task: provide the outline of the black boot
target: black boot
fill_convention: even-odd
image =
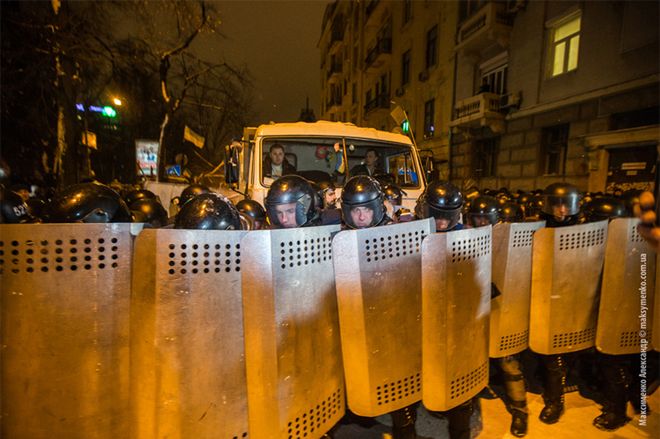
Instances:
[[[511,434],[517,437],[522,437],[526,435],[528,427],[528,413],[526,401],[526,387],[519,360],[514,356],[510,356],[502,358],[500,363],[504,373],[504,382],[505,386],[507,407],[512,416],[512,420],[510,428]]]
[[[602,363],[602,368],[605,379],[605,386],[604,390],[605,402],[602,410],[602,414],[595,418],[593,422],[594,426],[602,430],[609,431],[613,431],[621,427],[631,420],[626,415],[628,385],[630,380],[627,365],[622,359],[615,356],[604,356]]]
[[[471,439],[471,433],[470,422],[473,409],[472,399],[446,412],[446,416],[448,421],[448,430],[450,439]]]
[[[512,401],[510,404],[510,412],[512,416],[510,431],[513,436],[519,437],[523,437],[527,434],[528,428],[528,415],[526,403],[525,401],[520,402]]]
[[[564,412],[564,397],[563,390],[566,380],[567,368],[564,359],[559,355],[544,356],[544,360],[546,367],[546,381],[543,396],[545,405],[540,414],[538,419],[547,424],[553,424],[557,422]]]
[[[398,410],[391,412],[391,415],[393,424],[392,431],[393,439],[417,439],[415,427],[416,417],[416,404],[414,404]]]

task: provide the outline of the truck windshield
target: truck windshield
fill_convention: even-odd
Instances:
[[[262,183],[267,187],[280,175],[296,174],[314,182],[331,181],[340,187],[350,177],[356,175],[370,175],[382,182],[394,183],[403,188],[420,188],[418,165],[414,159],[411,146],[397,143],[378,142],[372,140],[329,138],[279,138],[267,138],[263,139],[262,174]],[[345,142],[348,161],[346,166],[342,156],[342,148]]]

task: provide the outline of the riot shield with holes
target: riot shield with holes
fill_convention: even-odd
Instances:
[[[423,401],[426,408],[436,411],[446,411],[467,401],[481,391],[488,383],[488,328],[491,294],[491,226],[444,233],[434,234],[425,238],[422,247],[422,282],[423,328],[422,335],[423,363],[422,367]]]
[[[133,290],[131,302],[131,438],[175,437],[182,438],[245,438],[248,433],[247,408],[247,391],[245,373],[241,286],[242,252],[240,241],[246,232],[240,231],[154,229],[143,231],[136,240],[134,261],[136,268],[133,278]]]
[[[599,285],[603,265],[607,232],[607,221],[557,228],[542,228],[535,232],[533,239],[531,308],[530,317],[530,348],[535,352],[546,355],[567,353],[593,347],[595,342]]]
[[[535,231],[544,226],[544,221],[526,223],[503,223],[495,225],[493,229],[493,254],[497,256],[492,259],[492,280],[499,293],[491,302],[489,357],[494,358],[499,358],[521,352],[528,347],[531,282],[532,247],[532,238]]]
[[[38,224],[34,225],[0,225],[0,275],[2,339],[2,437],[56,438],[109,438],[128,437],[129,365],[129,313],[132,242],[130,224]]]
[[[638,218],[619,218],[609,222],[599,309],[598,322],[605,323],[597,325],[596,348],[607,355],[639,354],[641,340],[650,338],[647,333],[652,321],[655,281],[654,270],[656,258],[655,252],[637,232]]]
[[[249,232],[241,242],[244,261],[242,271],[248,403],[251,436],[257,438],[319,438],[338,422],[345,412],[343,374],[334,276],[332,266],[331,241],[339,226],[329,226]]]
[[[342,346],[348,405],[353,412],[363,416],[377,416],[405,407],[421,399],[421,243],[423,238],[435,230],[435,223],[431,219],[360,230],[341,231],[333,241],[333,254],[340,318]]]

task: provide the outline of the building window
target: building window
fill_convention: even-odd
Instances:
[[[354,82],[352,85],[352,104],[358,103],[357,102],[358,98],[357,93],[357,83]]]
[[[497,68],[497,69],[482,73],[480,90],[503,95],[507,94],[507,65],[505,65]]]
[[[434,126],[434,98],[425,103],[424,116],[424,139],[432,138],[434,134],[435,127]]]
[[[427,69],[436,64],[437,60],[437,24],[427,32],[426,39],[426,67]]]
[[[581,14],[577,12],[554,24],[550,25],[551,29],[550,36],[551,40],[550,51],[550,76],[554,77],[565,73],[577,69],[578,61],[581,20]]]
[[[475,161],[475,175],[479,178],[493,177],[497,175],[496,173],[497,157],[499,149],[499,145],[500,137],[485,139],[479,140],[475,142],[475,155],[474,153]]]
[[[402,63],[401,82],[401,86],[407,85],[410,81],[410,69],[411,55],[411,51],[409,50],[402,54]]]
[[[568,139],[569,123],[552,127],[544,128],[542,132],[541,170],[544,175],[560,174],[564,175]]]
[[[403,23],[405,24],[409,22],[411,20],[412,16],[412,4],[413,4],[412,0],[404,0],[403,3]]]

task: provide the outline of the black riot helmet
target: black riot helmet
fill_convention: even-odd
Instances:
[[[238,211],[250,217],[253,221],[257,221],[263,224],[266,220],[266,212],[264,208],[257,201],[249,199],[244,199],[239,201],[236,205]]]
[[[544,203],[543,195],[538,194],[533,194],[524,205],[525,217],[533,219],[539,219],[541,214]]]
[[[622,217],[626,216],[626,209],[623,201],[614,197],[600,197],[592,200],[583,206],[584,213],[586,222],[594,222],[613,219],[618,217]]]
[[[397,185],[392,183],[388,183],[383,187],[383,191],[385,199],[389,200],[394,206],[401,206],[402,204],[403,196],[408,194]]]
[[[130,209],[133,215],[134,222],[142,222],[147,223],[156,228],[166,226],[168,222],[168,213],[157,199],[149,198],[143,198],[135,201],[131,204]]]
[[[4,193],[0,202],[0,223],[17,224],[32,222],[34,218],[31,214],[28,206],[21,196],[14,192],[9,190]]]
[[[269,190],[265,199],[265,206],[268,217],[272,225],[278,228],[283,228],[302,227],[312,225],[318,216],[317,204],[317,196],[311,184],[305,178],[295,175],[286,175],[273,182]],[[291,220],[291,215],[287,215],[283,207],[276,206],[288,205],[293,211],[293,217],[295,220],[295,225]],[[284,221],[280,221],[280,216]]]
[[[461,192],[456,186],[449,182],[445,181],[435,181],[430,183],[418,199],[416,203],[415,212],[416,216],[421,219],[433,217],[437,220],[449,220],[449,225],[443,230],[450,230],[454,228],[458,222],[460,218],[461,209],[463,204],[463,197]]]
[[[579,211],[579,206],[580,196],[578,188],[568,183],[559,182],[549,185],[542,193],[543,201],[542,212],[547,218],[554,217],[555,221],[564,222],[570,217],[578,215]]]
[[[204,194],[212,193],[208,187],[198,184],[191,184],[183,190],[179,198],[179,206],[182,207],[189,201],[196,196]]]
[[[484,195],[473,199],[467,214],[469,224],[474,227],[481,227],[489,224],[492,225],[496,224],[499,220],[499,214],[498,210],[499,204],[496,198],[491,196]]]
[[[67,187],[55,196],[45,210],[46,221],[53,223],[75,223],[79,222],[88,223],[131,222],[131,214],[126,204],[119,194],[107,186],[96,183],[81,183]]]
[[[514,202],[508,202],[499,206],[499,215],[502,222],[509,223],[524,222],[524,213],[522,207],[518,204]]]
[[[342,204],[341,202],[342,216],[344,221],[347,226],[353,229],[370,227],[378,225],[385,219],[386,213],[386,209],[384,203],[384,196],[379,182],[370,176],[362,175],[351,177],[343,188],[341,196]],[[363,225],[357,224],[350,213],[357,208],[367,208],[373,210],[373,215],[369,224]]]
[[[221,195],[213,193],[199,194],[184,204],[176,216],[174,226],[177,229],[223,230],[239,230],[242,228],[239,213],[230,200]]]
[[[135,202],[139,200],[146,199],[152,199],[160,201],[156,195],[152,192],[148,190],[144,189],[137,189],[139,190],[134,190],[125,195],[124,199],[125,199],[126,203],[130,208],[133,204]]]

